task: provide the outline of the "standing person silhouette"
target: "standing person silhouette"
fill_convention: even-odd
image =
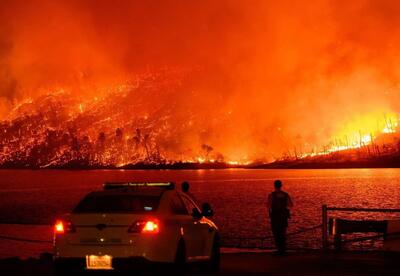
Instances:
[[[182,182],[181,186],[182,192],[186,194],[197,204],[197,201],[195,197],[189,190],[190,190],[190,186],[188,182],[187,181],[183,181],[185,182]]]
[[[188,182],[187,181],[183,181],[181,184],[181,188],[184,193],[189,193],[190,186]]]
[[[271,227],[273,234],[278,255],[284,255],[286,252],[286,232],[288,225],[288,220],[290,217],[290,213],[289,208],[293,207],[292,201],[288,193],[282,191],[282,180],[275,180],[274,185],[275,191],[269,194],[268,199],[267,205],[271,223]]]

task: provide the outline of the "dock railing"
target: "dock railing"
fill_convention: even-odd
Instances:
[[[352,212],[365,212],[386,213],[400,213],[400,209],[375,208],[358,208],[336,207],[329,207],[326,205],[322,205],[322,248],[325,250],[329,248],[329,241],[328,237],[329,235],[328,231],[329,221],[328,212],[331,211]]]

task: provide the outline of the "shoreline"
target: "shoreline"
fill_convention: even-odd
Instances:
[[[261,169],[357,169],[400,168],[400,158],[389,162],[383,159],[383,162],[374,160],[370,161],[358,161],[336,162],[304,162],[303,160],[291,161],[277,161],[270,163],[257,163],[245,165],[233,165],[226,163],[182,163],[160,164],[132,164],[120,167],[114,166],[103,166],[73,165],[50,166],[46,167],[37,166],[15,165],[0,165],[0,170],[10,170],[14,169],[19,170],[178,170],[213,170],[236,169],[252,169],[256,170]]]

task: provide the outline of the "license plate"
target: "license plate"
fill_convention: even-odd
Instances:
[[[86,267],[87,269],[91,269],[108,270],[113,269],[112,266],[112,256],[106,255],[99,256],[97,255],[90,255],[86,256]]]

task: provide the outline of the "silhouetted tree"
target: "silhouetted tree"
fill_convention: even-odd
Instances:
[[[122,140],[123,136],[123,131],[119,128],[117,128],[115,132],[115,136],[118,141],[121,140]]]

